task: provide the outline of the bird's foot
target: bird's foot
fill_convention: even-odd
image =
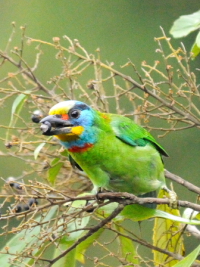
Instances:
[[[171,190],[165,186],[163,186],[162,189],[166,192],[168,193],[169,201],[170,201],[169,206],[170,208],[174,209],[178,209],[178,204],[177,193],[176,195],[175,191]]]
[[[96,195],[96,200],[98,204],[102,204],[104,202],[102,201],[104,200],[100,199],[99,194],[103,192],[105,190],[101,187],[94,187],[92,191],[92,193]]]

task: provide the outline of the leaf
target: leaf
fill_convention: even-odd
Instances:
[[[200,48],[197,46],[196,42],[195,42],[192,47],[191,50],[192,55],[192,59],[194,59],[198,56],[200,52]]]
[[[24,94],[19,94],[14,101],[12,105],[11,113],[10,126],[13,126],[14,114],[19,114],[24,104],[24,103],[28,96]]]
[[[54,158],[51,163],[51,166],[53,166],[59,162],[60,158]]]
[[[199,212],[194,210],[190,208],[186,208],[183,213],[182,216],[184,218],[188,219],[192,219],[196,218],[199,219]]]
[[[195,218],[199,220],[200,220],[200,215],[198,211],[198,214],[195,214]]]
[[[171,29],[170,32],[174,38],[178,38],[186,36],[190,33],[200,28],[200,10],[194,13],[193,14],[180,16],[177,20],[175,20]]]
[[[195,225],[200,225],[200,222],[196,220],[187,219],[177,216],[176,216],[172,214],[170,214],[167,212],[157,210],[155,213],[155,216],[153,217],[159,217],[168,219],[174,221],[186,224]]]
[[[59,244],[54,253],[54,258],[59,255],[63,251],[67,249],[77,241],[86,231],[82,230],[88,223],[90,219],[90,215],[86,212],[82,214],[81,213],[81,217],[78,217],[71,222],[67,224],[67,228],[66,230],[66,222],[61,220],[57,223],[61,225],[58,229],[57,235],[63,234],[63,230],[65,231],[67,230],[67,233],[59,240]],[[57,265],[54,266],[70,266],[74,267],[75,265],[75,260],[77,259],[81,261],[84,261],[84,259],[80,253],[84,251],[93,241],[92,240],[93,234],[92,236],[80,244],[79,250],[78,247],[75,248],[66,255],[62,258],[64,259],[59,260]],[[71,213],[77,212],[77,208],[81,210],[85,205],[87,201],[81,200],[77,200],[79,201],[74,201],[67,213],[70,216]],[[100,232],[93,235],[97,237],[100,233]]]
[[[62,151],[60,154],[63,156],[68,157],[69,155],[68,151],[66,150]]]
[[[37,226],[32,229],[25,229],[18,233],[14,235],[14,237],[7,242],[5,246],[1,251],[3,252],[5,251],[6,253],[6,248],[8,248],[9,253],[13,254],[14,255],[6,254],[1,254],[0,259],[0,266],[8,267],[15,266],[11,264],[12,260],[16,257],[15,255],[22,253],[25,248],[30,247],[31,249],[31,245],[38,242],[39,238],[38,237],[41,231],[42,224],[43,221],[50,221],[52,217],[54,217],[55,214],[57,210],[57,207],[52,207],[45,217],[43,213],[43,215],[34,220],[39,223],[41,226]],[[23,263],[30,261],[30,258],[23,258]],[[38,252],[34,250],[33,254]]]
[[[37,147],[36,148],[34,151],[34,157],[36,160],[40,152],[46,143],[47,142],[44,142],[42,143]],[[47,139],[47,141],[51,140],[52,138],[52,136],[49,136]]]
[[[70,234],[63,236],[63,237],[60,241],[61,243],[65,243],[66,244],[72,241],[75,242],[73,241],[77,240],[84,231],[85,230],[78,230],[84,228],[88,223],[91,217],[89,213],[85,212],[83,213],[81,213],[81,217],[78,217],[78,216],[71,222],[67,223],[67,232],[70,232]],[[86,205],[86,201],[84,200],[77,200],[72,202],[72,204],[67,212],[68,213],[70,219],[70,214],[73,214],[74,217],[74,213],[77,213],[77,211],[81,211],[85,206]],[[59,223],[62,226],[58,229],[62,234],[63,228],[63,222],[65,225],[65,221],[60,220]],[[88,194],[90,193],[84,193],[79,195],[78,196],[90,195]],[[64,206],[68,206],[69,203],[65,203]]]
[[[17,118],[17,116],[14,120],[14,114],[18,114],[18,116],[20,112],[24,104],[24,103],[28,96],[24,94],[19,94],[15,99],[12,105],[11,113],[10,124],[9,122],[9,127],[13,127],[15,125]],[[8,140],[10,131],[9,128],[6,134],[6,140]]]
[[[149,219],[155,217],[156,213],[156,210],[154,209],[148,208],[138,204],[134,204],[132,205],[126,206],[122,212],[119,214],[125,218],[128,218],[133,220],[134,221],[140,221]]]
[[[196,37],[196,43],[198,48],[200,49],[200,32],[199,32]]]
[[[48,171],[48,181],[52,184],[54,184],[57,176],[60,170],[63,165],[63,162],[59,162],[60,159],[59,158],[55,158],[51,163],[51,165],[53,165]]]
[[[75,257],[76,249],[74,249],[71,251],[60,259],[61,260],[56,261],[53,265],[55,267],[67,266],[74,267],[76,266],[76,259]],[[54,251],[53,258],[55,258],[61,254],[61,252],[65,250],[73,244],[73,242],[67,244],[61,244],[60,242],[58,249],[57,247]]]
[[[179,216],[177,216],[161,210],[148,208],[138,204],[133,204],[131,205],[127,205],[123,210],[118,216],[113,219],[116,221],[122,221],[125,219],[130,219],[134,221],[141,221],[146,220],[152,218],[161,217],[159,218],[167,219],[178,222],[186,224],[195,225],[200,225],[200,221],[183,218]],[[117,207],[118,203],[114,202],[99,208],[96,212],[97,216],[102,217],[109,216],[114,210]]]
[[[41,143],[39,146],[38,145],[34,151],[34,159],[36,160],[40,152],[46,143],[45,142]]]
[[[178,262],[178,263],[173,266],[174,267],[189,267],[193,264],[200,252],[200,244],[196,249],[192,251],[189,255],[182,260]]]
[[[115,224],[113,227],[120,233],[123,234],[121,235],[119,234],[118,238],[119,244],[120,254],[122,255],[119,255],[127,261],[126,267],[130,266],[128,264],[130,263],[137,264],[138,266],[139,262],[138,254],[137,252],[134,243],[129,239],[123,236],[121,236],[126,233],[123,228],[124,227],[119,226]],[[133,265],[131,264],[131,266],[135,266]]]
[[[160,248],[164,250],[167,250],[176,254],[183,255],[184,251],[182,231],[182,223],[175,221],[174,221],[167,219],[163,219],[158,217],[156,218],[155,219],[154,228],[153,241],[153,245]],[[178,261],[171,258],[169,256],[162,253],[154,250],[153,252],[154,254],[154,260],[158,265],[161,264],[167,267],[170,267],[175,265]],[[161,210],[173,215],[181,217],[178,209],[172,209],[167,205],[158,205],[157,209]],[[160,190],[159,197],[163,197],[163,190]],[[166,191],[165,194],[166,196]]]
[[[102,228],[99,229],[99,230],[89,237],[84,241],[79,244],[76,250],[76,254],[75,256],[77,260],[83,264],[85,263],[85,261],[84,254],[87,249],[92,245],[95,240],[99,238],[99,236],[106,230]]]
[[[196,37],[196,39],[191,49],[192,57],[192,59],[194,59],[199,55],[200,51],[200,32],[199,32]]]

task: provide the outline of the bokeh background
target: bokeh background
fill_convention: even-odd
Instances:
[[[129,57],[138,68],[143,60],[151,64],[157,59],[157,55],[155,51],[157,47],[154,38],[162,35],[160,25],[164,29],[167,35],[175,19],[182,15],[193,13],[199,9],[200,5],[199,0],[187,1],[189,0],[175,0],[161,1],[151,0],[147,1],[143,0],[71,0],[67,1],[59,0],[54,1],[50,0],[0,0],[0,49],[4,50],[11,32],[11,22],[16,22],[16,29],[26,25],[27,29],[26,34],[31,37],[51,42],[53,37],[61,37],[66,34],[72,39],[78,39],[82,45],[89,53],[93,53],[97,48],[101,48],[101,56],[103,61],[114,62],[117,69],[126,62]],[[171,156],[165,160],[165,165],[167,169],[200,186],[199,167],[200,149],[199,132],[196,128],[181,132],[175,132],[168,135],[159,141],[166,149]],[[11,158],[2,158],[1,156],[0,161],[1,166],[0,171],[0,176],[4,178],[15,175],[20,176],[23,170],[23,165]],[[56,56],[46,49],[42,70],[37,75],[44,84],[51,76],[55,75],[57,66],[52,63],[51,58]],[[195,202],[195,195],[180,186],[175,185],[176,190],[181,199],[187,199]],[[195,33],[186,38],[172,41],[175,46],[179,46],[181,40],[187,49],[190,49],[195,37]],[[12,109],[9,105],[4,107],[4,111],[0,113],[1,124],[8,120]],[[199,57],[191,64],[194,70],[199,67]],[[25,50],[27,61],[32,60],[32,55]],[[20,41],[18,33],[15,38],[17,46]],[[0,149],[5,150],[4,144],[2,142]],[[3,239],[0,241],[3,245],[7,240]]]

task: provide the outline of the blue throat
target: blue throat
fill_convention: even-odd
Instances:
[[[83,147],[87,144],[92,144],[96,143],[97,139],[97,136],[95,132],[92,128],[93,127],[86,127],[83,133],[81,134],[77,140],[69,141],[70,142],[64,141],[59,140],[61,144],[68,149],[70,149],[74,147]]]

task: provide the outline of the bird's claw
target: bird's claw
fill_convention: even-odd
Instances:
[[[170,203],[169,206],[173,209],[178,209],[178,202],[176,193],[173,191],[168,192],[169,194],[169,199]]]
[[[99,193],[102,193],[103,192],[103,188],[99,187],[96,193],[96,200],[98,204],[102,204],[103,202],[103,200],[99,198]]]
[[[104,202],[101,198],[100,200],[99,194],[103,192],[105,190],[101,187],[94,186],[93,190],[92,191],[92,192],[95,196],[96,200],[98,204],[102,204]]]
[[[168,189],[165,185],[162,189],[166,192],[168,193],[169,201],[169,207],[173,209],[178,209],[178,204],[177,193],[176,195],[175,191]]]

